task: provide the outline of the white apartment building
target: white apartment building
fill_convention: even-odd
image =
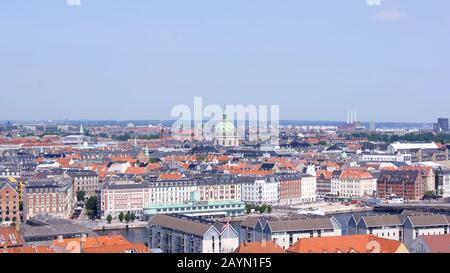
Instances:
[[[242,177],[241,180],[242,184],[241,187],[242,191],[241,195],[242,197],[242,201],[247,203],[262,204],[277,204],[279,201],[279,188],[280,182],[273,175],[268,177]]]
[[[145,184],[130,182],[130,184],[106,184],[101,191],[100,196],[101,202],[100,200],[101,217],[106,218],[110,214],[114,218],[118,216],[121,212],[125,213],[129,211],[139,217],[143,217],[143,208],[150,203],[152,190]]]
[[[404,241],[406,245],[409,245],[421,235],[433,235],[450,234],[450,216],[442,215],[414,215],[406,217],[403,225],[404,229]]]
[[[315,202],[317,197],[316,193],[317,185],[316,180],[316,176],[310,175],[303,175],[301,178],[301,185],[300,202],[303,203],[308,203]]]
[[[437,186],[437,192],[440,194],[445,198],[450,197],[450,170],[446,170],[444,171],[440,171],[438,174],[438,182],[436,186]]]
[[[377,181],[368,171],[356,169],[348,169],[346,170],[333,172],[331,183],[331,194],[338,196],[347,197],[372,197],[377,188]]]
[[[349,230],[357,230],[357,232],[348,233],[349,235],[356,234],[372,234],[378,237],[392,240],[403,241],[403,223],[401,215],[378,215],[376,216],[362,216],[357,224],[356,223],[357,228],[355,229],[349,228]],[[354,223],[350,224],[348,225],[353,227]]]

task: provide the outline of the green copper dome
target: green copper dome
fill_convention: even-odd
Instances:
[[[223,121],[219,122],[215,125],[215,136],[234,136],[235,134],[235,127],[233,123],[227,120],[226,115],[227,114],[224,114],[223,119]]]

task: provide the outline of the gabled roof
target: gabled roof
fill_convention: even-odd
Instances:
[[[449,223],[444,215],[439,215],[435,214],[437,215],[420,215],[408,216],[407,218],[411,223],[414,227],[437,226],[449,225]]]
[[[258,223],[259,221],[259,217],[252,216],[248,216],[241,224],[241,226],[245,227],[249,227],[254,229]]]
[[[284,253],[285,251],[277,244],[273,241],[263,241],[261,242],[240,243],[239,247],[233,252],[238,253]]]
[[[382,170],[379,176],[377,181],[379,182],[392,183],[409,183],[414,184],[417,180],[420,175],[420,172],[416,170]]]
[[[377,215],[373,216],[362,216],[360,220],[365,222],[367,227],[373,227],[392,226],[401,226],[402,224],[402,220],[400,216],[396,215]]]
[[[195,235],[202,236],[208,232],[212,228],[214,228],[212,224],[207,224],[189,220],[183,219],[176,217],[166,215],[158,214],[152,217],[149,221],[149,225],[156,225],[172,229],[186,233]]]
[[[330,229],[334,229],[331,219],[327,218],[317,218],[315,219],[309,219],[287,220],[282,220],[268,221],[268,224],[272,232],[293,231],[307,230]]]
[[[4,250],[6,253],[54,253],[54,251],[52,247],[46,246],[24,246],[22,247],[17,247],[11,248]],[[1,249],[0,252],[1,254]]]
[[[419,240],[420,239],[430,248],[432,253],[450,253],[450,234],[443,234],[441,235],[423,235],[419,236]]]
[[[0,227],[0,248],[3,248],[6,244],[6,247],[13,247],[22,246],[24,243],[19,233],[14,227],[8,226],[6,227]]]

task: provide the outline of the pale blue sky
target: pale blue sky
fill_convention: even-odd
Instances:
[[[346,120],[346,109],[357,109],[359,120],[432,122],[439,116],[450,117],[450,0],[383,0],[381,6],[368,6],[365,0],[281,0],[83,0],[80,7],[67,6],[66,0],[1,0],[0,5],[0,120],[16,119],[169,119],[171,107],[179,103],[193,105],[193,96],[203,96],[205,104],[280,104],[280,119],[315,120]]]

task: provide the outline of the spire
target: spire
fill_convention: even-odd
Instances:
[[[79,130],[80,135],[83,135],[84,133],[83,125],[81,123],[80,128],[80,132]]]

